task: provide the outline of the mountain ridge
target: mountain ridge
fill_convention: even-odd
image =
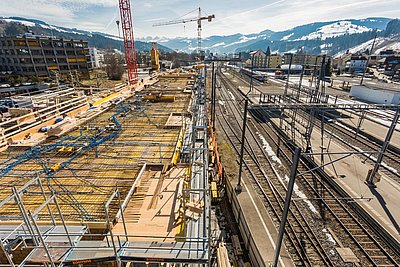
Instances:
[[[315,22],[294,27],[286,30],[280,31],[264,30],[258,33],[246,34],[237,33],[232,35],[215,35],[204,38],[202,42],[204,49],[214,53],[231,53],[256,49],[265,49],[269,45],[274,47],[273,52],[286,52],[294,49],[292,43],[298,47],[307,46],[305,43],[309,42],[317,47],[310,49],[310,52],[318,53],[322,52],[321,45],[323,45],[325,40],[345,36],[351,36],[355,34],[365,34],[360,37],[359,44],[365,41],[363,37],[369,37],[368,33],[375,30],[380,31],[384,31],[387,25],[392,19],[383,17],[370,17],[362,19],[349,19],[335,20],[323,22]],[[180,37],[175,38],[155,37],[145,37],[138,40],[153,40],[179,51],[190,52],[196,50],[197,39]],[[334,45],[330,51],[325,51],[331,54],[337,53],[339,48]],[[352,41],[351,46],[356,45]]]
[[[19,17],[0,17],[0,21],[4,21],[6,23],[16,23],[27,27],[36,34],[41,34],[49,36],[55,36],[59,38],[78,39],[86,40],[89,42],[89,46],[92,46],[105,49],[110,48],[118,49],[123,48],[123,40],[119,37],[104,33],[96,31],[90,31],[82,30],[75,28],[71,28],[60,26],[53,25],[41,20]],[[135,48],[139,51],[150,51],[152,44],[138,40],[135,40]],[[162,51],[169,52],[174,51],[168,47],[160,45],[159,48]],[[25,29],[21,30],[20,34],[27,31]],[[1,33],[1,26],[0,28],[0,35]],[[5,27],[3,24],[3,28]]]
[[[204,49],[210,52],[221,54],[242,52],[259,49],[265,50],[269,46],[272,53],[294,52],[300,50],[310,53],[318,54],[323,53],[334,55],[360,45],[374,38],[375,34],[379,36],[386,36],[385,31],[387,26],[392,22],[391,33],[398,23],[398,20],[384,17],[370,17],[363,19],[348,19],[319,22],[315,22],[298,26],[282,31],[274,31],[267,29],[257,33],[245,34],[239,33],[228,35],[215,35],[203,38],[202,43]],[[0,21],[5,21],[6,23],[15,22],[27,26],[36,33],[53,36],[55,32],[57,37],[66,38],[83,39],[89,41],[89,45],[101,48],[115,48],[120,49],[123,45],[122,39],[116,36],[96,31],[89,31],[53,25],[41,20],[19,17],[0,17]],[[150,41],[157,41],[160,50],[166,52],[170,52],[174,51],[191,53],[197,50],[197,38],[175,37],[177,38],[155,37],[148,36],[141,38],[136,38],[135,43],[137,51],[148,51],[151,47]],[[0,35],[1,33],[1,23],[0,25]]]

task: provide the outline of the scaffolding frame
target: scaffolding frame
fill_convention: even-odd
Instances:
[[[52,191],[50,196],[43,188],[42,183],[48,178],[38,172],[35,177],[18,188],[14,187],[12,195],[0,202],[0,206],[16,202],[20,212],[18,217],[22,223],[16,227],[8,225],[0,225],[0,241],[1,248],[11,266],[25,267],[34,266],[57,267],[82,264],[92,262],[116,262],[119,267],[124,262],[164,262],[208,265],[210,260],[210,198],[208,186],[208,144],[205,85],[205,72],[201,72],[197,83],[192,94],[191,108],[193,111],[192,122],[187,126],[192,128],[190,135],[190,146],[185,148],[191,152],[190,163],[190,186],[182,191],[184,198],[190,201],[199,201],[204,204],[198,220],[185,218],[184,223],[185,231],[190,234],[180,237],[130,235],[127,230],[124,214],[129,198],[135,194],[135,187],[141,179],[137,179],[123,200],[119,187],[114,189],[103,206],[107,233],[90,233],[89,228],[84,222],[71,225],[65,219],[58,201],[60,197],[57,192]],[[29,187],[36,184],[41,188],[41,195],[44,201],[32,212],[27,210],[24,204]],[[15,242],[19,239],[18,247],[31,250],[28,256],[18,265],[13,262],[12,246]],[[113,230],[113,225],[117,220],[122,220],[123,234],[116,234]],[[115,216],[110,216],[111,206],[118,207],[118,211]],[[138,173],[139,177],[146,169],[145,163]],[[41,216],[46,212],[50,215],[50,220]],[[106,138],[111,142],[120,143],[114,138]],[[186,213],[187,205],[183,205],[184,213]],[[38,253],[42,255],[39,260],[37,256]],[[55,207],[58,213],[53,213]],[[118,130],[116,135],[122,134]],[[117,120],[115,124],[120,124]]]

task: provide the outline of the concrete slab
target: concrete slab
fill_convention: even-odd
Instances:
[[[336,248],[336,250],[342,259],[345,263],[356,263],[360,262],[359,260],[350,248]]]

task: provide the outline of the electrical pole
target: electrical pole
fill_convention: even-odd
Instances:
[[[253,93],[253,77],[254,61],[254,57],[255,53],[254,52],[251,58],[251,69],[250,84],[250,89],[248,94],[251,93]]]
[[[290,58],[289,63],[288,72],[287,79],[284,92],[284,99],[288,98],[287,97],[288,90],[289,84],[290,75],[292,63],[293,58],[293,54],[290,54]]]
[[[361,85],[363,84],[364,76],[365,78],[366,71],[368,68],[369,63],[373,48],[374,48],[376,39],[377,38],[377,34],[375,34],[371,48],[368,54],[368,56],[365,68],[364,67],[363,75],[361,79],[360,84]]]
[[[212,124],[213,130],[215,130],[215,126],[216,108],[216,78],[217,74],[214,69],[214,61],[212,67],[213,67],[212,71],[214,75],[213,74],[212,81],[212,93],[213,97],[212,112]]]
[[[246,97],[245,101],[244,114],[242,132],[241,142],[240,159],[239,167],[238,182],[236,188],[236,192],[240,193],[242,190],[241,181],[242,173],[243,159],[245,143],[245,135],[247,120],[248,99],[247,97]]]
[[[282,243],[284,235],[285,227],[290,206],[291,199],[295,182],[296,174],[299,161],[300,160],[301,148],[297,147],[296,148],[294,154],[293,161],[291,169],[290,177],[288,185],[284,208],[280,224],[277,243],[276,245],[273,264],[272,267],[277,267],[281,248]]]
[[[375,183],[373,181],[374,176],[376,175],[382,162],[383,156],[386,151],[391,139],[400,116],[400,108],[398,108],[394,116],[390,127],[387,134],[384,142],[380,151],[377,159],[373,169],[369,172],[365,181],[366,184],[371,187],[376,187]]]

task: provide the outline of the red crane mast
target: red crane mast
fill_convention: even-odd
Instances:
[[[119,6],[121,18],[122,26],[122,30],[124,39],[125,55],[127,67],[128,77],[128,81],[130,85],[135,85],[138,81],[138,74],[137,69],[136,54],[134,42],[134,33],[132,21],[130,4],[130,0],[119,0]]]

